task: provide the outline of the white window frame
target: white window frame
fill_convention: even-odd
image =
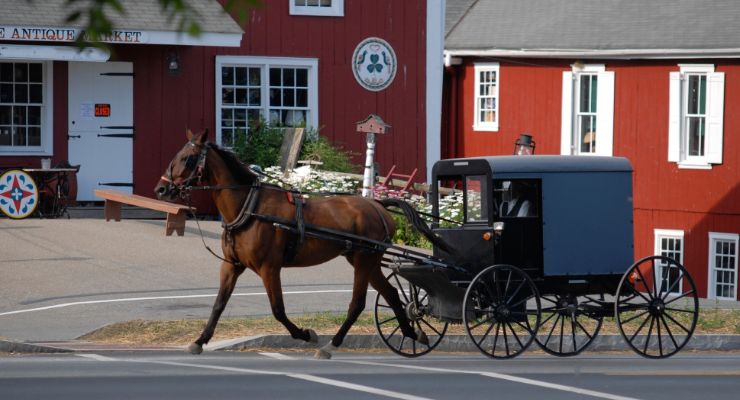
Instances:
[[[708,64],[679,64],[679,71],[669,73],[669,110],[668,161],[677,163],[678,168],[693,169],[711,169],[713,164],[722,164],[723,142],[724,91],[724,73],[715,71],[714,65]],[[704,156],[689,156],[687,151],[688,143],[686,118],[687,76],[691,74],[701,74],[707,76],[706,98],[705,109]]]
[[[0,146],[0,157],[5,156],[53,156],[53,112],[54,108],[53,101],[53,61],[41,61],[43,78],[44,79],[42,92],[43,102],[41,108],[41,142],[40,146]],[[39,60],[1,60],[16,63],[39,63]]]
[[[500,112],[500,86],[501,82],[500,67],[499,63],[476,63],[474,66],[475,81],[474,79],[474,102],[473,131],[497,132],[499,130]],[[488,98],[492,98],[494,103],[495,121],[480,121],[480,115],[481,109],[480,104],[482,98]],[[495,84],[493,87],[493,93],[489,93],[484,97],[480,93],[481,82],[480,77],[481,72],[494,72],[496,76]]]
[[[708,257],[708,298],[712,298],[722,300],[730,300],[737,301],[738,293],[738,276],[740,271],[738,267],[738,260],[740,257],[740,235],[737,234],[709,232]],[[734,272],[735,278],[733,283],[734,287],[734,297],[721,297],[716,295],[716,265],[715,240],[730,241],[735,243],[735,259]]]
[[[289,0],[289,15],[316,16],[339,17],[344,17],[344,0],[332,0],[331,6],[326,7],[303,5],[295,5],[296,0]]]
[[[613,156],[614,112],[615,75],[613,71],[607,71],[604,64],[591,64],[587,65],[573,64],[571,71],[563,71],[561,118],[561,155],[570,155]],[[580,81],[580,76],[585,75],[597,75],[596,135],[596,147],[594,152],[581,152],[580,135],[578,131],[579,124],[577,122]]]
[[[680,255],[680,260],[674,260],[683,265],[685,257],[685,247],[684,230],[654,229],[654,255],[662,255],[664,250],[661,244],[662,239],[674,239],[680,240],[681,246],[679,253]],[[673,295],[683,293],[682,283],[683,285],[683,279],[680,279],[676,292],[672,292],[668,295]],[[654,279],[658,280],[662,272],[662,266],[658,265],[654,272],[655,274]]]
[[[307,129],[318,127],[319,99],[318,64],[318,59],[314,58],[259,57],[245,56],[216,56],[215,90],[216,102],[216,140],[217,144],[222,144],[222,119],[221,110],[223,106],[222,101],[222,67],[227,66],[252,67],[261,69],[261,95],[262,103],[260,108],[262,117],[269,122],[269,97],[269,72],[271,67],[308,68],[308,111],[305,123]]]

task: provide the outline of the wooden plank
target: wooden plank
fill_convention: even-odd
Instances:
[[[282,145],[280,151],[281,158],[280,161],[280,166],[285,173],[290,170],[295,168],[299,157],[304,137],[305,128],[284,128],[284,133]]]
[[[169,213],[176,214],[183,210],[188,210],[187,206],[177,204],[136,195],[131,195],[121,192],[113,190],[104,190],[100,189],[95,191],[96,196],[104,199],[111,200],[115,202],[124,203]]]

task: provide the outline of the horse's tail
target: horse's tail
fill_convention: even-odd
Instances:
[[[455,254],[456,252],[449,244],[440,237],[436,235],[410,204],[402,200],[393,198],[388,198],[386,199],[377,200],[384,208],[395,207],[400,209],[412,225],[422,234],[435,246],[446,253]]]

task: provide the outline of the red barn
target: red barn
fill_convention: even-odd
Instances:
[[[534,135],[537,154],[571,154],[627,157],[633,165],[635,258],[657,253],[673,256],[690,270],[703,298],[738,300],[738,236],[740,229],[740,119],[735,111],[740,105],[740,69],[740,28],[734,19],[740,11],[740,3],[731,0],[707,1],[635,0],[572,2],[545,0],[494,1],[448,0],[446,17],[444,106],[442,126],[443,157],[512,154],[515,140],[524,132]]]
[[[349,150],[364,154],[365,138],[354,131],[356,122],[375,112],[393,127],[391,133],[378,139],[377,158],[383,174],[395,163],[403,171],[425,166],[439,158],[439,118],[442,75],[443,5],[442,1],[270,0],[249,11],[241,27],[222,7],[226,0],[191,1],[204,33],[194,38],[177,32],[177,21],[171,21],[156,0],[126,0],[124,15],[110,11],[116,30],[104,40],[110,45],[110,52],[90,48],[80,52],[70,43],[82,33],[81,26],[64,22],[71,11],[64,0],[38,2],[0,0],[0,167],[38,166],[42,157],[80,165],[78,201],[94,201],[93,189],[110,186],[148,196],[176,150],[183,146],[186,127],[195,130],[210,128],[214,140],[228,147],[239,130],[246,130],[250,121],[261,118],[280,125],[303,125],[320,129],[320,133]]]

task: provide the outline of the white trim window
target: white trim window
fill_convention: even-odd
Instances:
[[[655,255],[659,255],[671,258],[681,265],[684,258],[684,232],[681,230],[674,230],[654,229],[655,245]],[[655,278],[659,285],[659,292],[662,293],[668,291],[672,294],[678,294],[682,293],[682,281],[679,269],[675,266],[664,263],[659,263],[655,269]]]
[[[712,164],[722,164],[724,97],[724,73],[714,71],[714,65],[679,65],[681,71],[669,73],[669,112],[668,161],[676,162],[680,168],[709,169]]]
[[[475,131],[498,131],[499,127],[499,99],[500,69],[498,63],[476,63],[474,67],[475,75],[474,123],[473,127]]]
[[[709,298],[729,300],[737,300],[738,296],[738,234],[717,233],[709,232]]]
[[[247,134],[250,126],[262,119],[273,126],[297,126],[314,127],[318,126],[318,60],[306,58],[258,57],[240,56],[216,56],[216,110],[217,142],[226,147],[232,147],[236,138]]]
[[[574,65],[572,71],[563,72],[562,109],[561,142],[561,155],[592,155],[613,156],[614,85],[614,72],[605,70],[605,65]]]
[[[52,98],[52,62],[1,61],[0,66],[0,155],[50,155],[53,149]]]
[[[344,14],[344,0],[289,0],[289,11],[290,15],[322,16],[327,16],[342,17]]]

